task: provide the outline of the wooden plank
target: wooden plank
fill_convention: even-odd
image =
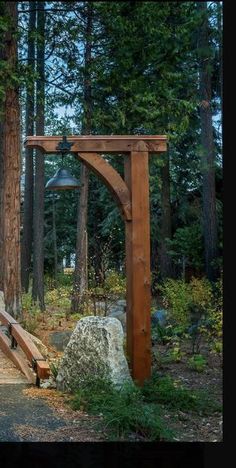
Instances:
[[[127,349],[133,378],[138,384],[142,385],[144,381],[150,377],[151,373],[151,331],[150,308],[151,304],[150,283],[150,237],[149,214],[149,184],[148,161],[148,152],[140,152],[136,151],[131,153],[130,157],[125,157],[125,180],[131,192],[132,214],[132,222],[126,222],[126,264],[127,286]]]
[[[28,379],[29,383],[35,384],[36,382],[36,377],[23,358],[20,354],[19,350],[17,349],[12,349],[10,346],[10,341],[4,333],[0,331],[0,348],[4,353],[15,365],[26,377]]]
[[[4,311],[0,311],[0,321],[5,325],[11,324],[11,334],[15,339],[27,357],[31,364],[33,360],[36,361],[36,370],[37,374],[40,379],[45,379],[49,378],[50,372],[50,368],[48,364],[39,351],[36,346],[27,335],[24,330],[21,326],[11,315]]]
[[[156,153],[166,151],[167,149],[167,137],[164,135],[122,135],[109,136],[103,135],[84,135],[82,136],[68,136],[67,140],[74,143],[70,151],[75,153],[82,152],[113,152],[120,153],[129,152],[136,149],[138,142],[144,142],[146,146],[142,145],[140,151],[147,151]],[[62,139],[62,136],[27,136],[24,143],[26,147],[40,148],[47,153],[57,153],[61,151],[56,149],[58,144]]]
[[[2,311],[1,309],[0,314],[0,320],[3,325],[8,325],[10,323],[18,323],[10,314],[5,311]]]
[[[126,184],[118,172],[104,159],[96,153],[78,153],[78,159],[80,160],[102,180],[109,189],[116,200],[123,216],[125,220],[131,220],[131,205],[130,192]]]
[[[31,340],[25,332],[23,328],[18,324],[13,324],[11,333],[30,361],[33,359],[43,359],[42,355],[41,354],[36,346]]]

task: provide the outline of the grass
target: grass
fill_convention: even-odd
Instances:
[[[126,384],[120,389],[116,389],[108,381],[93,379],[77,389],[74,394],[71,403],[73,408],[83,410],[95,415],[98,414],[102,415],[104,427],[110,434],[110,436],[116,439],[129,439],[131,434],[136,435],[146,440],[155,441],[171,441],[176,436],[164,419],[164,409],[208,415],[221,411],[221,407],[207,392],[190,390],[181,386],[168,376],[162,377],[155,374],[141,389],[133,384]]]

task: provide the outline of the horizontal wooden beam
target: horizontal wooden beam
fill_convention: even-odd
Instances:
[[[67,136],[67,140],[74,144],[71,148],[70,152],[106,152],[125,153],[133,151],[144,151],[152,153],[164,152],[167,151],[167,137],[164,135],[114,135],[110,136],[102,135],[83,135],[79,136]],[[62,153],[57,148],[58,143],[63,140],[61,136],[27,136],[24,143],[26,147],[39,148],[46,153]]]

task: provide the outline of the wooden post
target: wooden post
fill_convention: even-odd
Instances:
[[[131,194],[132,220],[125,220],[126,238],[126,265],[127,287],[127,352],[133,379],[140,385],[151,376],[151,348],[150,315],[151,298],[150,291],[150,235],[149,212],[149,182],[148,159],[148,151],[132,151],[129,156],[125,156],[125,181]]]
[[[127,351],[133,379],[141,386],[151,375],[151,322],[150,309],[151,305],[150,282],[150,235],[149,212],[149,177],[148,164],[149,154],[167,152],[167,139],[165,135],[85,135],[81,136],[69,136],[68,138],[73,144],[72,152],[78,154],[78,158],[99,176],[102,181],[106,184],[118,203],[125,221],[126,245],[127,306]],[[62,137],[56,136],[31,136],[26,138],[26,146],[39,147],[47,154],[59,152],[58,144]],[[125,162],[124,166],[125,182],[109,163],[98,154],[103,152],[116,153],[120,156],[125,153]]]

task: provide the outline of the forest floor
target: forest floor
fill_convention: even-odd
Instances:
[[[190,344],[185,342],[182,349],[184,352],[180,362],[169,362],[166,364],[164,359],[168,349],[168,345],[156,344],[153,347],[153,359],[152,368],[161,376],[170,376],[174,381],[178,382],[191,391],[200,390],[207,392],[217,403],[222,404],[222,356],[209,352],[207,344],[202,344],[201,349],[201,353],[206,359],[207,364],[205,370],[200,373],[189,369],[187,361],[191,355],[190,348]],[[174,441],[186,442],[218,442],[222,441],[222,414],[220,411],[210,415],[199,412],[173,410],[161,404],[165,421],[167,426],[175,432]],[[47,313],[43,320],[39,321],[36,328],[33,333],[46,345],[49,351],[49,362],[55,362],[62,354],[51,345],[50,339],[50,335],[56,332],[63,331],[73,331],[78,319],[71,319],[67,320],[61,316],[57,321],[52,311]],[[31,389],[27,391],[28,398],[43,397],[48,404],[54,406],[54,411],[59,412],[68,422],[74,419],[75,413],[68,405],[68,396],[65,394],[60,394],[52,389]],[[107,434],[100,432],[96,433],[96,429],[93,428],[94,432],[94,440],[107,440]],[[131,440],[137,440],[145,441],[145,438],[131,434]],[[60,430],[55,434],[58,440],[63,440],[64,435],[60,436]],[[88,426],[88,437],[91,437],[90,424]],[[90,418],[93,422],[93,417],[86,415],[83,418]],[[156,351],[158,351],[158,359],[156,359]],[[84,414],[80,411],[80,417]],[[94,420],[96,427],[96,416]]]
[[[180,382],[183,386],[191,391],[200,390],[208,393],[214,401],[222,405],[223,401],[223,385],[222,358],[218,355],[209,352],[207,345],[201,347],[201,353],[206,359],[207,363],[206,368],[203,372],[199,373],[188,368],[187,361],[191,355],[189,349],[189,342],[183,346],[186,354],[182,357],[180,362],[173,362],[166,364],[157,364],[154,359],[153,369],[156,369],[159,375],[167,375],[176,381]],[[176,434],[175,441],[181,441],[192,442],[196,441],[203,442],[218,442],[222,441],[223,421],[222,413],[218,412],[214,414],[206,416],[200,412],[197,414],[190,411],[177,411],[165,409],[165,418],[172,424],[170,424]],[[166,354],[166,346],[158,344],[154,348],[158,349],[159,355],[164,357]]]

